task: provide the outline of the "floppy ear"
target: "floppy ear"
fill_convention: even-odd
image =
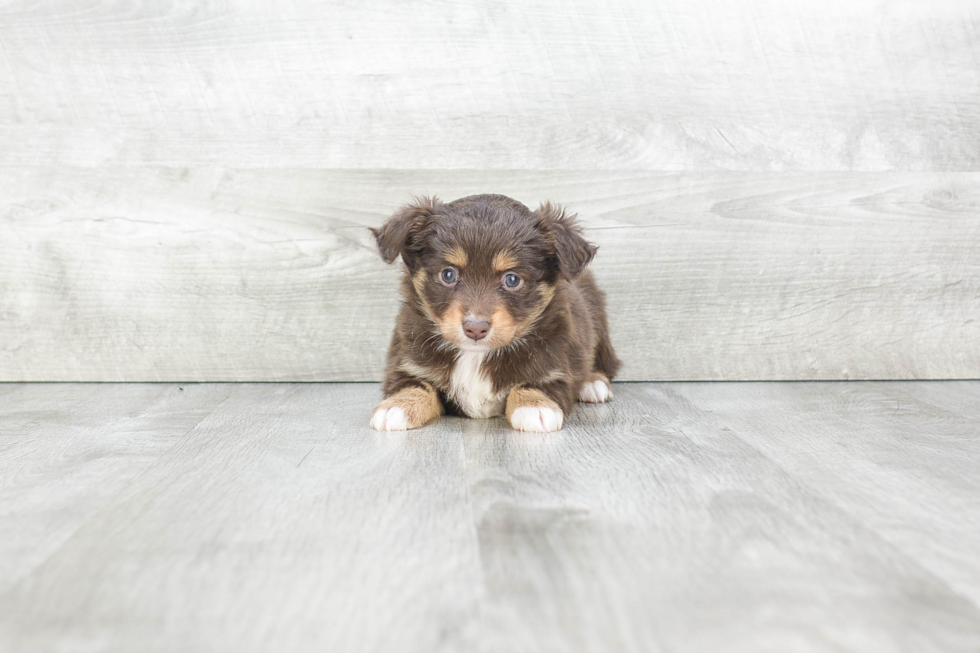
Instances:
[[[566,277],[573,278],[583,270],[593,258],[598,248],[585,240],[582,235],[582,229],[576,224],[576,215],[568,216],[560,206],[545,201],[534,214],[537,218],[539,227],[555,250],[560,270]]]
[[[402,207],[379,229],[369,228],[376,240],[381,256],[386,263],[392,263],[399,255],[404,253],[410,243],[411,237],[423,227],[427,218],[431,216],[435,210],[441,203],[438,198],[434,197],[418,197],[411,203]]]

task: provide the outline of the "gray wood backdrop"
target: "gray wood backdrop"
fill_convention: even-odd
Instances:
[[[453,2],[384,0],[361,2],[65,2],[0,3],[0,381],[378,380],[396,306],[396,268],[381,263],[366,232],[413,194],[435,193],[446,199],[475,192],[502,192],[531,204],[551,198],[579,213],[601,250],[594,267],[609,296],[615,342],[626,362],[623,379],[729,379],[971,378],[980,376],[980,7],[977,1],[787,0],[586,0]]]

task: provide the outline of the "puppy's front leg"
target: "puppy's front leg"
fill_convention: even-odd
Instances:
[[[380,403],[373,412],[370,424],[375,429],[379,431],[392,431],[418,428],[426,424],[442,414],[443,406],[434,387],[423,381],[419,381],[417,385],[406,387],[393,394]]]
[[[549,397],[541,389],[524,386],[516,386],[510,391],[506,403],[506,415],[513,429],[520,431],[551,432],[560,430],[563,424],[564,412],[558,403]]]
[[[603,403],[613,398],[611,384],[607,376],[599,372],[593,372],[583,384],[579,391],[578,398],[579,401],[589,403]]]

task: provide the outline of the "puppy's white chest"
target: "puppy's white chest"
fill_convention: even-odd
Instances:
[[[503,413],[506,392],[494,393],[491,381],[481,368],[487,354],[483,352],[469,351],[461,351],[457,359],[450,381],[450,396],[467,416],[475,418],[486,418]]]

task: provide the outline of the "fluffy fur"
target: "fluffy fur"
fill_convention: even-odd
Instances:
[[[385,399],[374,412],[370,425],[379,430],[398,430],[421,427],[444,412],[478,418],[504,414],[516,430],[553,431],[561,428],[565,415],[573,410],[575,401],[604,402],[612,397],[610,382],[620,365],[610,342],[603,295],[587,268],[597,249],[584,240],[573,216],[567,216],[560,207],[547,203],[532,211],[517,201],[501,195],[475,195],[444,204],[435,198],[421,198],[397,211],[380,229],[372,229],[383,259],[389,264],[400,256],[405,265],[401,286],[403,301],[389,349],[383,388]]]

